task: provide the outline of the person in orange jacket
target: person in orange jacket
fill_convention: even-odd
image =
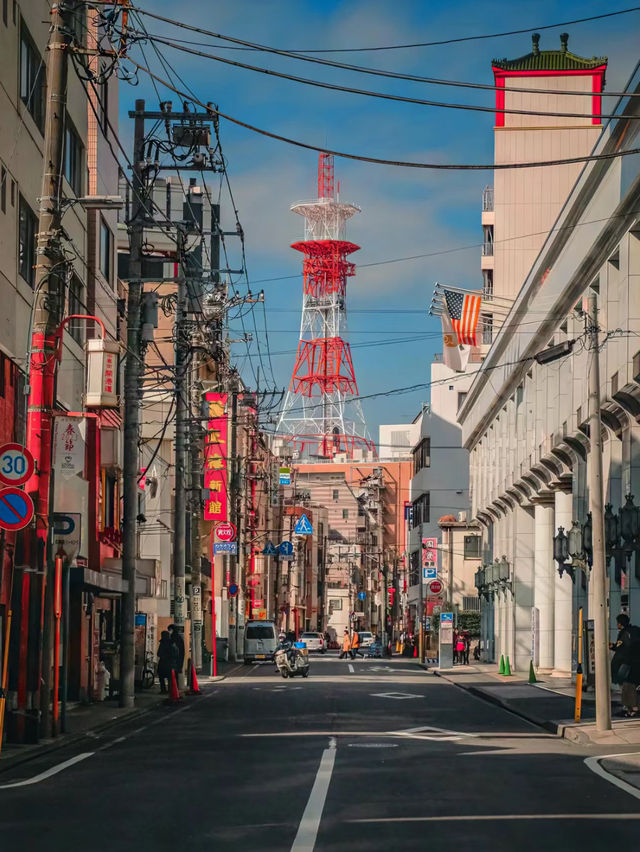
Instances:
[[[351,641],[351,658],[355,659],[357,655],[364,656],[360,651],[360,638],[357,630],[354,629]]]
[[[348,630],[346,628],[344,631],[342,643],[342,649],[339,658],[342,659],[349,656],[351,648],[351,642]]]

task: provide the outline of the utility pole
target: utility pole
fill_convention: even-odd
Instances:
[[[590,449],[588,460],[589,480],[589,502],[592,520],[593,563],[590,581],[593,585],[595,663],[596,731],[611,730],[610,676],[608,624],[609,624],[606,574],[603,498],[603,450],[601,432],[599,347],[597,295],[591,290],[588,297],[588,319],[589,349],[591,360],[588,378],[589,402],[589,427]]]
[[[188,455],[187,450],[187,438],[189,413],[187,381],[188,369],[188,352],[189,344],[187,322],[188,305],[185,260],[186,234],[184,228],[178,226],[177,253],[179,263],[175,325],[175,390],[176,406],[174,452],[175,473],[173,570],[174,584],[174,621],[179,632],[184,633],[186,609],[185,570],[186,564],[186,499]]]
[[[120,707],[134,707],[134,666],[135,662],[134,631],[136,592],[137,524],[138,504],[139,452],[141,356],[141,334],[140,323],[143,262],[144,222],[146,215],[146,193],[144,168],[145,102],[140,99],[135,101],[134,126],[134,144],[132,174],[132,213],[128,226],[130,243],[127,309],[127,350],[124,375],[124,426],[122,575],[126,589],[122,596],[121,619],[121,640]]]
[[[62,251],[61,165],[63,157],[68,61],[72,13],[76,3],[52,5],[48,47],[45,128],[42,187],[40,192],[34,296],[34,320],[30,351],[27,426],[27,445],[36,462],[35,472],[25,487],[34,499],[35,525],[25,532],[25,542],[31,540],[28,554],[31,571],[30,583],[22,585],[30,599],[28,609],[42,615],[21,624],[21,642],[27,649],[25,670],[18,677],[26,679],[26,705],[18,708],[19,713],[24,714],[24,733],[27,741],[37,742],[39,714],[42,710],[42,727],[48,724],[49,704],[51,637],[53,597],[48,580],[54,574],[51,560],[50,512],[52,492],[52,411],[56,402],[57,334],[63,313],[67,264]]]

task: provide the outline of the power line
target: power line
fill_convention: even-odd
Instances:
[[[411,97],[345,86],[294,75],[240,62],[195,49],[158,36],[150,36],[144,32],[143,37],[188,54],[205,58],[238,68],[322,89],[409,104],[466,111],[545,117],[564,118],[592,119],[593,113],[539,111],[504,107],[452,103]],[[615,114],[600,114],[600,119],[612,119],[619,118]],[[640,116],[627,116],[627,118],[638,120]],[[589,93],[592,98],[594,93]]]
[[[470,41],[482,40],[505,37],[513,35],[549,29],[613,17],[640,11],[640,7],[631,7],[626,9],[549,24],[506,31],[496,33],[484,34],[425,42],[381,46],[338,48],[324,48],[290,49],[286,52],[295,53],[340,53],[367,52],[408,49],[414,48],[439,46]],[[136,11],[153,18],[170,23],[176,23],[172,20],[136,7]],[[247,49],[256,49],[252,47]]]
[[[432,170],[455,171],[488,171],[521,169],[604,161],[640,153],[640,148],[613,151],[600,154],[541,161],[518,163],[464,164],[432,163],[424,163],[413,161],[391,160],[346,152],[293,139],[255,126],[213,108],[190,96],[144,66],[130,59],[133,65],[181,97],[190,99],[199,106],[214,112],[220,117],[257,134],[301,148],[321,153],[331,154],[341,158],[381,165]]]

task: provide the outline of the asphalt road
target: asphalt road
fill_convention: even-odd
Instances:
[[[640,801],[587,769],[583,757],[598,752],[570,744],[403,661],[359,660],[353,663],[314,656],[309,679],[282,680],[271,665],[240,667],[224,681],[210,685],[202,696],[185,699],[177,709],[162,708],[0,774],[0,827],[8,848],[26,850],[109,852],[152,850],[292,850],[296,852],[446,849],[511,850],[602,850],[636,848],[640,831]]]

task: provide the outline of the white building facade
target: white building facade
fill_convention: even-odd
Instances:
[[[569,530],[575,520],[585,528],[585,563],[589,563],[587,470],[590,457],[587,387],[595,353],[590,349],[583,300],[591,291],[597,293],[604,458],[604,496],[608,509],[608,571],[610,623],[615,630],[615,615],[622,610],[638,617],[640,602],[637,521],[625,539],[613,535],[617,515],[628,494],[640,494],[640,261],[640,165],[637,154],[624,156],[625,151],[638,147],[638,105],[633,98],[621,98],[614,118],[600,132],[592,153],[612,157],[586,163],[544,239],[504,321],[458,414],[464,445],[470,451],[470,490],[473,516],[483,525],[483,566],[476,581],[483,598],[482,624],[486,660],[509,656],[512,667],[526,672],[532,659],[540,672],[565,676],[572,671],[578,607],[589,616],[589,568],[575,570],[573,581],[566,569],[561,576],[554,561],[554,538],[559,527]],[[572,353],[552,363],[538,364],[533,357],[548,346],[574,340]],[[498,185],[496,180],[496,241],[500,239]],[[627,91],[638,93],[640,77],[636,70]],[[593,123],[572,150],[577,151],[592,131]],[[509,278],[510,287],[520,274],[516,269]],[[495,287],[499,286],[497,257]]]

